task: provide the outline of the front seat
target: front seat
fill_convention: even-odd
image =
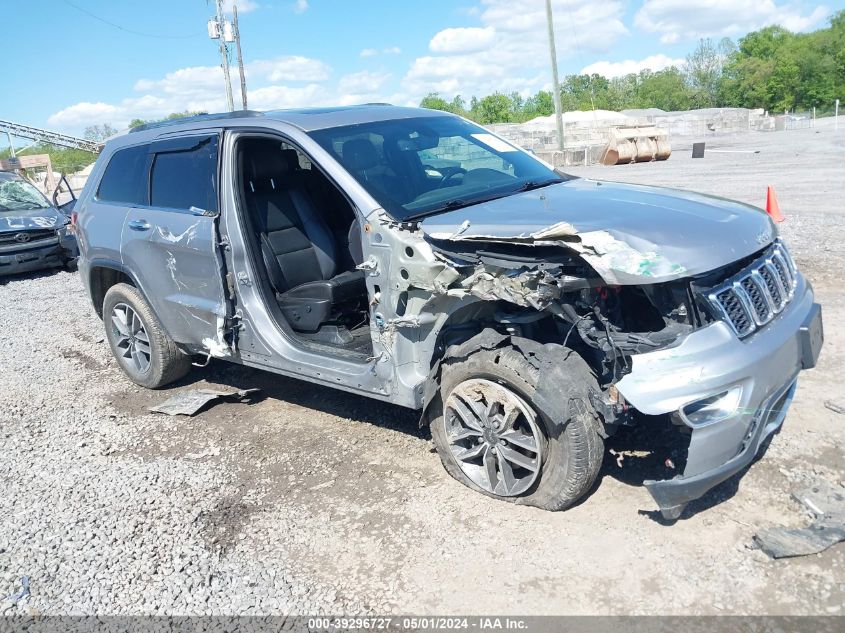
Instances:
[[[242,169],[247,210],[255,222],[263,260],[282,313],[295,331],[314,332],[336,315],[340,304],[366,296],[365,272],[356,270],[337,274],[337,248],[333,235],[315,207],[302,180],[291,169],[291,162],[277,141],[269,139],[245,139],[241,145]]]
[[[377,149],[369,140],[361,138],[356,138],[345,141],[341,147],[341,163],[364,183],[365,188],[369,185],[376,189],[384,199],[395,205],[399,205],[404,197],[404,191],[401,182],[379,156]]]

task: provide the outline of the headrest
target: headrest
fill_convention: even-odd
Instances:
[[[242,141],[240,147],[245,157],[244,172],[244,179],[251,184],[255,191],[278,188],[282,178],[289,172],[289,162],[282,149],[279,141],[261,138],[250,138]]]
[[[294,149],[282,149],[281,152],[285,161],[286,161],[288,171],[291,172],[297,171],[301,169],[298,152]]]
[[[358,172],[367,170],[377,166],[380,162],[378,154],[374,145],[366,139],[352,139],[343,143],[342,150],[342,159],[345,165],[350,169]]]

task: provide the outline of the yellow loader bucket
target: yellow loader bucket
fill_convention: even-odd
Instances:
[[[610,139],[600,159],[601,164],[612,165],[659,160],[666,160],[671,154],[667,131],[659,129],[652,125],[646,126],[622,126],[611,128],[611,134]]]

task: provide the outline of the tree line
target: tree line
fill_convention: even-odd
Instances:
[[[657,72],[647,70],[609,79],[599,74],[565,76],[560,86],[563,111],[602,109],[619,111],[625,109],[656,108],[672,111],[711,107],[763,108],[771,112],[818,110],[819,114],[831,113],[835,99],[845,99],[845,10],[831,16],[829,26],[809,33],[794,33],[780,26],[770,26],[748,34],[735,43],[727,37],[717,42],[702,38],[680,68],[674,66]],[[422,99],[420,106],[459,114],[483,124],[524,121],[554,113],[553,94],[542,90],[526,99],[518,93],[504,94],[498,92],[480,98],[473,96],[468,103],[459,95],[448,101],[437,93],[431,93]]]
[[[602,109],[617,110],[655,107],[668,111],[708,107],[732,107],[763,108],[772,112],[806,111],[816,107],[819,114],[831,113],[835,99],[845,99],[845,9],[831,16],[829,26],[809,33],[793,33],[780,26],[772,26],[747,34],[736,43],[726,38],[717,42],[707,39],[701,40],[682,65],[655,72],[649,70],[610,79],[598,74],[566,76],[560,86],[563,111]],[[507,94],[496,93],[479,98],[473,96],[468,103],[459,95],[449,100],[434,92],[422,99],[420,106],[456,113],[481,123],[520,122],[554,113],[553,94],[548,91],[540,91],[526,98],[517,93]],[[38,144],[24,149],[23,154],[50,153],[55,171],[74,173],[94,161],[97,155],[85,151]],[[102,141],[118,132],[110,124],[85,128],[84,137]],[[171,113],[164,120],[199,114],[194,111]],[[133,118],[130,127],[152,122]],[[9,149],[0,150],[0,158],[8,157]]]

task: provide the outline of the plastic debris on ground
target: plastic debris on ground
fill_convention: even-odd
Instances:
[[[826,400],[828,401],[824,401],[824,406],[828,409],[838,414],[845,414],[845,405],[834,402],[830,400]]]
[[[766,554],[775,559],[815,554],[823,551],[835,544],[845,540],[845,491],[826,482],[820,482],[807,489],[793,493],[793,498],[806,507],[815,520],[806,528],[792,528],[780,527],[761,530],[754,537],[754,541]]]
[[[178,393],[161,404],[148,408],[153,412],[162,413],[173,416],[178,415],[192,416],[196,414],[210,403],[216,401],[244,402],[249,400],[252,395],[261,390],[253,387],[253,389],[233,390],[197,389]]]

